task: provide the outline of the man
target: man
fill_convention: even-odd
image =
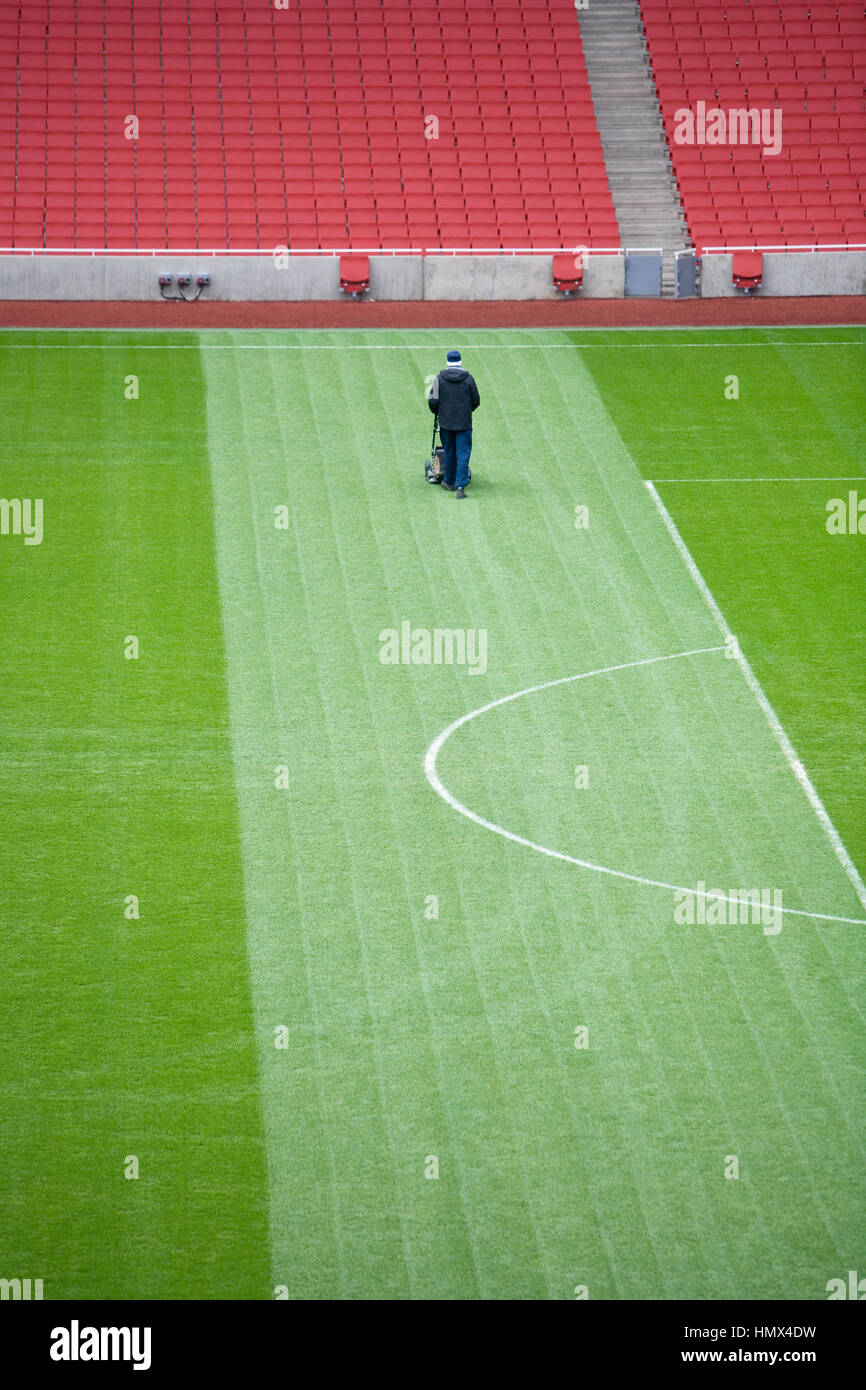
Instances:
[[[469,465],[472,443],[472,415],[480,403],[480,396],[474,379],[462,366],[461,354],[457,351],[448,351],[446,368],[435,378],[428,395],[428,407],[438,418],[444,457],[444,477],[442,485],[447,491],[456,491],[457,499],[465,499],[465,488],[469,478]]]

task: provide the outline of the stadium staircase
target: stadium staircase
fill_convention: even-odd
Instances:
[[[578,11],[586,65],[611,193],[624,247],[660,247],[663,251],[662,294],[673,295],[674,252],[689,245],[685,219],[679,199],[642,26],[638,0],[607,0]]]

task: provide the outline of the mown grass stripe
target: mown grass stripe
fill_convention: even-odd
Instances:
[[[3,496],[43,496],[46,530],[40,547],[19,548],[15,537],[0,536],[4,595],[0,727],[4,733],[2,999],[0,1003],[6,1058],[0,1128],[4,1271],[44,1278],[46,1299],[255,1298],[267,1291],[267,1209],[256,1059],[252,1046],[241,883],[214,561],[201,375],[193,342],[183,379],[158,355],[141,356],[134,342],[122,354],[43,352],[39,334],[27,354],[8,354],[6,334],[0,334],[0,397],[6,422],[0,476]],[[138,660],[123,659],[129,633],[141,643]],[[128,400],[123,389],[129,376],[138,378],[139,398]],[[139,1161],[139,1178],[126,1178],[131,1154]],[[141,915],[126,917],[134,893]]]
[[[244,456],[254,511],[263,518],[271,489],[292,487],[292,544],[281,569],[262,522],[259,557],[272,652],[269,667],[300,786],[291,795],[294,864],[306,892],[298,926],[308,945],[320,1028],[346,1016],[358,1023],[362,1056],[350,1039],[327,1038],[325,1076],[339,1057],[347,1105],[326,1104],[338,1203],[346,1230],[340,1290],[380,1296],[404,1283],[409,1295],[570,1297],[574,1283],[589,1281],[593,1296],[791,1296],[791,1287],[822,1290],[821,1267],[838,1262],[840,1218],[856,1198],[858,1178],[823,1173],[819,1157],[840,1120],[846,1154],[857,1141],[849,1059],[855,1019],[830,1023],[818,1001],[841,986],[805,981],[827,946],[810,931],[785,927],[779,939],[676,928],[668,905],[642,898],[633,886],[596,883],[453,826],[418,778],[423,747],[451,716],[489,696],[590,664],[672,650],[714,630],[682,567],[672,566],[649,501],[619,438],[618,396],[595,393],[585,360],[573,351],[522,358],[519,378],[498,381],[493,333],[477,365],[485,405],[476,442],[477,484],[461,505],[423,484],[423,375],[437,366],[444,334],[430,335],[430,356],[406,333],[391,352],[340,355],[327,382],[314,358],[285,352],[268,358],[275,385],[258,408],[256,371],[241,366],[255,423]],[[658,676],[601,691],[582,710],[564,705],[504,715],[494,738],[473,736],[455,765],[463,786],[533,823],[566,832],[575,823],[563,785],[537,781],[537,771],[568,765],[575,730],[647,808],[644,824],[612,780],[602,781],[581,833],[594,848],[613,840],[643,866],[684,829],[684,861],[740,880],[781,870],[800,893],[847,894],[846,886],[748,693],[723,663],[693,680]],[[494,657],[483,678],[455,668],[382,668],[376,635],[405,617],[420,625],[488,625]],[[800,1074],[838,1077],[816,1135],[806,1128],[809,1107],[785,1061],[812,1035],[823,1055]],[[419,1104],[412,1087],[420,1087],[444,1144],[446,1185],[413,1186]],[[293,1289],[326,1288],[310,1250],[311,1213],[281,1210],[274,1238],[299,1255]],[[336,1127],[357,1115],[377,1173],[388,1174],[375,1209]],[[242,606],[250,560],[238,554],[236,665],[256,660]],[[260,925],[262,981],[290,946]],[[646,730],[644,787],[617,761],[620,745],[638,748]],[[592,1056],[581,1059],[568,1042],[575,1018],[591,1018]],[[440,887],[446,911],[435,929],[423,921],[418,905]],[[721,1160],[733,1147],[742,1151],[743,1182],[724,1183]],[[593,513],[588,537],[573,532],[573,502],[585,495]],[[786,1182],[797,1183],[803,1230],[789,1226]],[[225,473],[238,443],[218,411],[218,374],[213,405],[225,436]],[[385,1263],[360,1248],[359,1229],[384,1241]],[[365,347],[358,334],[329,334],[319,345]],[[827,1049],[837,1032],[844,1066],[837,1074]],[[334,864],[308,858],[310,846],[326,844]],[[669,379],[659,360],[641,385]],[[314,1153],[320,1131],[309,1126],[303,1152]],[[330,956],[335,943],[348,954],[340,971]],[[247,873],[260,874],[250,837]],[[376,875],[363,859],[375,844]],[[339,901],[346,920],[329,923]]]

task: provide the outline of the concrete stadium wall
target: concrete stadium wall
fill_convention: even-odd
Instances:
[[[134,256],[0,256],[0,299],[151,300],[160,298],[157,277],[162,273],[210,274],[213,282],[202,294],[209,299],[226,300],[339,299],[337,263],[330,258],[297,258],[281,268],[273,257],[214,257],[197,254],[182,256],[166,254],[152,257]],[[179,293],[174,285],[167,291],[171,295]],[[194,293],[194,287],[187,287],[186,294]]]
[[[0,300],[158,300],[157,276],[162,273],[210,273],[213,282],[203,293],[204,298],[223,301],[340,300],[338,258],[330,256],[287,256],[282,260],[269,256],[122,256],[49,255],[0,257]],[[551,256],[431,256],[370,256],[370,298],[377,300],[530,300],[559,298],[552,282]],[[624,292],[624,257],[595,255],[585,257],[582,297],[621,297]],[[175,285],[167,293],[178,294]]]
[[[560,298],[552,282],[552,256],[448,257],[427,256],[424,260],[424,300],[550,300]],[[585,255],[584,260],[583,283],[578,295],[582,298],[622,297],[624,293],[624,257],[615,255]],[[374,293],[371,269],[371,293]]]
[[[814,253],[764,252],[762,284],[756,293],[762,296],[793,296],[846,295],[866,293],[866,251],[822,251]],[[743,292],[734,288],[732,281],[732,254],[708,254],[701,258],[701,294],[704,298],[742,296]]]
[[[336,256],[288,256],[281,261],[271,256],[104,256],[0,255],[0,300],[95,300],[152,301],[159,298],[157,278],[160,273],[210,273],[213,283],[202,293],[205,299],[227,301],[340,301]],[[371,300],[436,301],[552,300],[559,297],[552,284],[551,256],[427,256],[370,256]],[[765,253],[763,283],[759,293],[765,296],[845,295],[866,293],[866,251],[821,253]],[[614,255],[586,255],[580,298],[620,298],[624,296],[625,257]],[[731,254],[704,255],[701,272],[701,297],[735,297],[731,276]]]

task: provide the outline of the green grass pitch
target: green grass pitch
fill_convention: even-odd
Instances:
[[[827,533],[827,501],[866,493],[866,332],[827,327],[806,330],[208,333],[0,332],[0,522],[0,864],[0,1185],[0,1277],[43,1278],[46,1298],[291,1299],[825,1299],[828,1280],[866,1268],[864,1043],[866,535]],[[422,387],[455,345],[481,387],[469,498],[464,504],[422,480],[430,424]],[[682,923],[675,887],[780,892],[781,930],[750,922]],[[384,633],[402,627],[469,638],[466,662],[383,662]],[[16,533],[14,500],[43,500],[42,543]],[[451,805],[425,777],[425,754],[441,733],[474,710],[441,744],[434,771]],[[720,625],[688,564],[689,557],[724,617]],[[732,633],[747,665],[725,654]]]

